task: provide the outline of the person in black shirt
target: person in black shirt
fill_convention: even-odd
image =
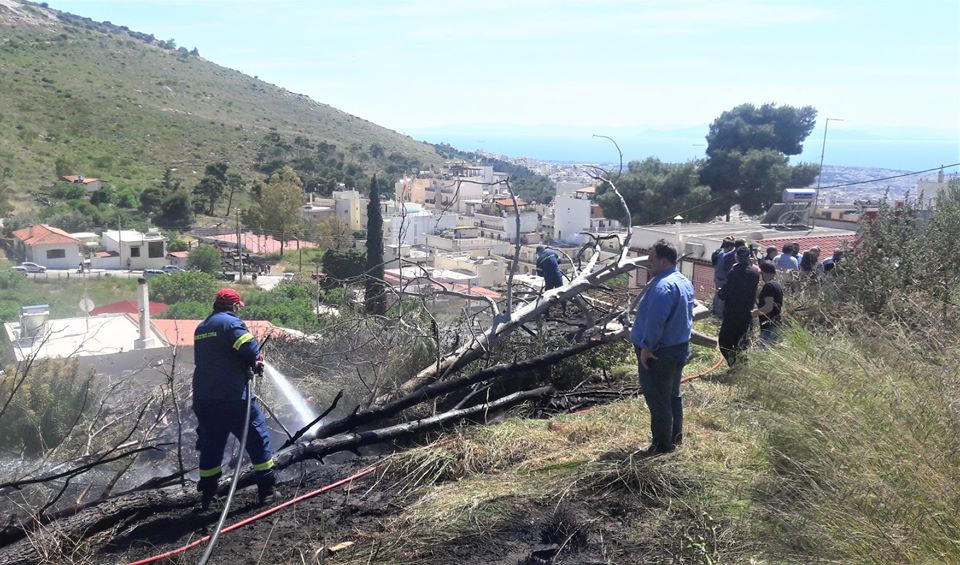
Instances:
[[[749,345],[749,333],[752,327],[752,313],[760,276],[756,270],[752,269],[750,260],[751,252],[747,246],[737,247],[735,254],[736,261],[727,278],[726,284],[720,289],[719,296],[724,301],[723,317],[718,339],[720,349],[729,366],[733,366],[736,360],[737,354]]]
[[[777,338],[776,333],[780,325],[783,300],[783,289],[779,282],[775,280],[776,274],[776,268],[774,264],[768,261],[761,261],[759,265],[762,279],[764,283],[757,300],[758,307],[752,311],[752,316],[758,318],[760,322],[760,338],[767,343],[773,343]]]

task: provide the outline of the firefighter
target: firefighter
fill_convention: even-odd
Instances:
[[[539,244],[536,248],[537,255],[536,264],[538,274],[544,278],[545,285],[543,290],[549,290],[563,286],[563,278],[561,270],[559,266],[559,257],[555,251]]]
[[[238,292],[225,287],[217,292],[211,315],[199,324],[194,334],[195,352],[195,370],[193,376],[193,409],[198,421],[197,434],[197,448],[199,452],[199,475],[198,490],[202,493],[201,506],[205,511],[215,497],[222,468],[223,453],[229,434],[233,434],[239,441],[242,436],[246,410],[247,394],[253,394],[250,381],[255,372],[262,372],[263,362],[259,344],[236,313],[245,305]],[[252,401],[246,450],[252,462],[255,473],[260,503],[265,504],[275,499],[273,461],[268,432],[263,415],[257,402]]]

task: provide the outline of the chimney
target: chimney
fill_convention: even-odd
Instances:
[[[146,279],[142,277],[138,279],[138,286],[137,297],[139,317],[139,337],[135,342],[134,349],[147,349],[157,346],[156,340],[151,336],[150,329],[149,296],[148,285]]]

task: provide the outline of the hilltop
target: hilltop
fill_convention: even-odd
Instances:
[[[167,167],[201,172],[206,164],[223,160],[240,172],[253,171],[263,138],[269,134],[310,144],[332,143],[349,160],[372,172],[397,154],[426,166],[442,161],[433,147],[283,88],[205,60],[199,53],[140,32],[16,0],[0,0],[0,159],[4,178],[17,194],[50,183],[57,174],[76,174],[104,178],[117,183],[159,178]]]

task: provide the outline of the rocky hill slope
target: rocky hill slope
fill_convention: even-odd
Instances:
[[[18,193],[52,181],[58,173],[94,176],[117,182],[157,179],[167,167],[202,171],[205,164],[223,159],[238,171],[251,170],[265,134],[271,133],[308,144],[331,143],[346,156],[372,172],[394,152],[427,165],[441,161],[433,147],[313,100],[203,59],[198,53],[139,32],[17,0],[0,0],[0,171],[7,182]]]

